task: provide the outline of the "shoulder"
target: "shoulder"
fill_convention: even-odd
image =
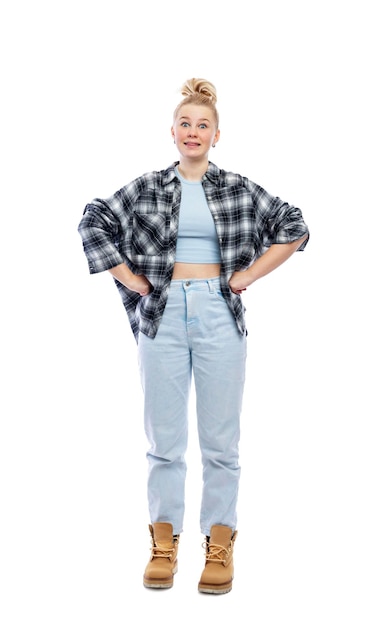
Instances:
[[[163,187],[170,183],[174,179],[176,178],[175,165],[176,167],[177,161],[165,169],[161,170],[156,170],[147,172],[141,175],[133,180],[122,188],[122,190],[129,190],[149,188],[156,188]]]
[[[240,174],[220,168],[213,163],[210,162],[206,173],[205,178],[216,185],[222,187],[245,187],[248,191],[252,191],[255,185],[249,178]]]

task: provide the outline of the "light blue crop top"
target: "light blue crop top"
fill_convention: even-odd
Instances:
[[[176,262],[191,263],[221,263],[221,258],[217,235],[213,218],[207,203],[203,187],[201,182],[188,181],[180,175],[176,166],[176,173],[182,184],[182,190],[178,236],[176,250]]]

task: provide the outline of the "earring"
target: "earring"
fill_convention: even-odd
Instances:
[[[215,144],[212,144],[212,147],[215,148]]]

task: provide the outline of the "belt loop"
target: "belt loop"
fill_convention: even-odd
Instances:
[[[212,280],[207,280],[208,285],[209,287],[209,291],[210,293],[214,293],[214,289]]]

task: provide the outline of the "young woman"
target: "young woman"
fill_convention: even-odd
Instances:
[[[175,110],[171,131],[180,159],[165,170],[146,173],[128,184],[106,200],[96,199],[86,206],[79,228],[91,274],[108,270],[114,278],[121,295],[138,348],[139,366],[144,395],[144,421],[148,443],[148,498],[152,552],[144,574],[144,586],[154,588],[171,588],[177,567],[177,551],[184,518],[189,389],[193,377],[197,402],[198,433],[203,467],[203,485],[199,527],[205,536],[205,567],[199,581],[198,591],[215,594],[226,593],[232,589],[234,544],[237,534],[237,503],[240,473],[238,452],[246,357],[246,327],[241,293],[254,282],[278,267],[297,250],[304,250],[309,234],[300,210],[271,195],[244,176],[222,170],[209,161],[209,152],[220,139],[215,86],[203,79],[190,79],[182,87],[183,98]]]

